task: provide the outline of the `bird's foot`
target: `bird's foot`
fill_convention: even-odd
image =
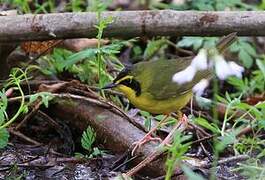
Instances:
[[[171,143],[172,139],[172,137],[174,134],[176,130],[181,131],[181,132],[185,130],[186,129],[187,129],[189,121],[186,115],[184,113],[182,116],[181,115],[177,124],[176,124],[172,130],[168,135],[161,143],[160,145],[170,147],[172,147]]]
[[[161,138],[157,137],[152,137],[152,131],[149,132],[140,140],[133,143],[134,147],[132,150],[131,155],[132,153],[132,157],[134,155],[135,151],[143,145],[150,141],[157,141],[162,142]]]
[[[180,119],[180,122],[178,122],[186,127],[187,127],[189,121],[187,116],[186,116],[184,113]]]

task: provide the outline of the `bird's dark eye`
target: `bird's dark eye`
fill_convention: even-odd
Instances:
[[[118,84],[121,84],[125,86],[129,87],[135,91],[137,97],[138,96],[141,94],[141,89],[140,84],[137,80],[133,79],[126,79],[122,81]]]
[[[124,68],[117,76],[114,80],[113,82],[116,82],[128,75],[131,70],[132,69],[126,68]]]

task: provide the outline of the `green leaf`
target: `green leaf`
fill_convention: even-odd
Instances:
[[[215,149],[219,152],[223,151],[224,148],[228,146],[227,145],[231,144],[236,142],[236,136],[234,132],[229,132],[231,133],[224,135],[226,136],[221,137],[221,140],[216,144]]]
[[[5,121],[6,119],[5,114],[5,110],[1,109],[0,110],[0,125],[2,125]]]
[[[144,128],[145,126],[148,131],[151,129],[151,122],[152,122],[151,118],[146,118],[144,121]]]
[[[222,2],[217,3],[219,2],[217,2],[216,6],[216,10],[221,11],[225,9],[226,7],[226,5]]]
[[[146,111],[141,111],[139,112],[142,116],[149,117],[152,115],[148,112]]]
[[[254,58],[257,54],[255,48],[248,43],[249,42],[241,41],[240,44],[245,51],[251,56],[254,56]]]
[[[188,179],[189,180],[205,180],[202,176],[194,172],[187,166],[183,164],[182,163],[181,167],[185,174],[185,175]]]
[[[200,37],[183,37],[183,39],[178,42],[177,45],[177,46],[182,47],[192,47],[196,50],[200,48],[203,44],[203,41],[204,39]]]
[[[201,118],[196,118],[194,121],[196,124],[201,126],[213,132],[214,133],[219,133],[219,131],[218,127],[215,127],[214,124],[212,126],[206,119],[199,117]]]
[[[42,103],[46,106],[44,107],[48,108],[48,105],[49,101],[53,99],[53,95],[51,93],[47,92],[43,92],[42,94],[41,92]]]
[[[89,49],[87,49],[74,54],[70,56],[66,59],[66,63],[64,65],[65,68],[67,69],[72,66],[72,65],[77,63],[77,62],[81,61],[86,58],[90,58],[95,57],[97,49],[91,48]]]
[[[162,115],[158,115],[154,117],[156,118],[155,119],[159,120],[160,121],[166,116]]]
[[[0,99],[1,97],[0,102],[0,106],[4,109],[8,108],[7,107],[8,101],[7,97],[5,93],[6,93],[4,89],[3,89],[1,93],[0,91]]]
[[[31,95],[29,101],[30,104],[36,101],[38,97],[38,93]]]
[[[89,151],[92,151],[92,146],[96,138],[96,134],[93,128],[89,126],[88,126],[86,130],[83,132],[81,140],[81,144],[83,148]]]
[[[243,63],[243,64],[246,68],[250,68],[251,67],[253,63],[253,59],[252,58],[246,51],[241,49],[239,52],[239,58]]]
[[[203,109],[210,110],[208,109],[212,108],[213,105],[211,100],[209,100],[209,99],[198,96],[195,96],[196,101],[199,107]]]
[[[2,148],[6,147],[6,146],[8,142],[9,137],[9,133],[6,128],[2,128],[1,130],[0,128],[0,148]]]
[[[257,59],[256,62],[257,65],[261,71],[264,77],[265,80],[265,61],[261,61],[260,59]]]
[[[144,52],[144,59],[148,59],[152,57],[155,53],[165,45],[166,45],[167,41],[166,39],[158,39],[160,40],[155,40],[149,41],[146,48]]]
[[[5,116],[7,116],[6,111],[8,101],[4,90],[3,88],[2,93],[0,90],[0,99],[1,97],[0,102],[0,125],[2,125],[8,117]]]
[[[99,155],[104,155],[105,153],[105,152],[96,147],[94,147],[93,150],[92,155],[91,153],[92,157],[101,156]]]
[[[81,153],[77,152],[75,152],[74,157],[80,159],[87,157]]]
[[[257,108],[265,109],[265,102],[260,102],[254,106],[256,107]]]
[[[246,84],[244,80],[233,76],[232,76],[227,79],[228,83],[232,85],[237,89],[242,92],[246,92],[249,88],[248,84],[247,83]]]
[[[213,4],[214,6],[214,1],[204,0],[197,0],[195,1],[191,1],[192,3],[192,9],[199,10],[211,11],[215,10]]]
[[[41,97],[41,102],[46,106],[44,107],[48,108],[48,105],[49,101],[53,99],[53,95],[49,92],[39,92],[41,93],[37,93],[30,96],[30,99],[29,104],[33,103],[34,102],[40,97]]]
[[[203,38],[199,38],[201,39],[197,38],[198,39],[193,42],[193,48],[194,50],[198,50],[203,44]]]
[[[217,43],[218,39],[219,38],[213,37],[206,37],[205,36],[204,41],[203,47],[207,49],[210,48],[215,47]]]
[[[217,100],[220,102],[225,103],[223,104],[228,104],[228,100],[225,98],[221,96],[217,95],[216,96]]]
[[[240,47],[238,43],[236,42],[232,44],[229,49],[230,51],[235,53],[239,51],[240,51]]]

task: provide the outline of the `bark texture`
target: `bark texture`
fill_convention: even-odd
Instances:
[[[228,34],[232,32],[238,32],[239,36],[265,36],[265,11],[221,11],[217,12],[189,11],[157,10],[152,10],[150,11],[112,11],[102,13],[102,18],[111,17],[113,18],[113,22],[105,29],[104,34],[105,37],[119,37],[126,38],[140,36],[179,36],[183,35],[206,36],[220,36]],[[55,39],[78,38],[86,37],[91,38],[96,36],[97,32],[95,26],[98,22],[96,13],[87,12],[83,13],[66,13],[44,14],[32,15],[32,14],[13,16],[0,16],[0,42],[39,40]]]
[[[76,129],[80,133],[84,131],[89,124],[96,132],[98,141],[104,143],[104,148],[111,150],[111,152],[122,153],[126,152],[132,147],[133,143],[137,141],[143,137],[145,133],[132,124],[125,118],[117,114],[112,112],[110,108],[97,104],[97,100],[92,99],[74,95],[66,94],[54,94],[55,96],[54,103],[50,105],[50,110],[55,116],[60,118],[64,120],[69,124],[72,129]],[[163,158],[154,161],[144,168],[141,172],[150,176],[154,177],[162,175],[165,173],[165,170]],[[138,163],[154,151],[159,143],[151,142],[144,145],[136,151],[136,155],[140,155],[132,163],[132,165],[136,165]],[[95,102],[96,104],[92,103]]]

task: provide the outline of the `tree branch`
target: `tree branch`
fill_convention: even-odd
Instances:
[[[179,36],[183,35],[206,36],[219,36],[234,32],[238,32],[238,35],[243,36],[265,36],[265,12],[261,11],[223,11],[215,12],[179,11],[165,10],[157,11],[126,11],[104,12],[102,14],[103,19],[112,15],[114,21],[107,28],[104,32],[104,37],[119,37],[126,38],[140,36]],[[85,13],[66,13],[44,14],[34,15],[30,14],[24,15],[13,16],[0,16],[0,42],[37,40],[58,39],[88,37],[95,37],[97,33],[95,26],[97,23],[96,13],[87,12]]]

